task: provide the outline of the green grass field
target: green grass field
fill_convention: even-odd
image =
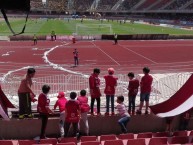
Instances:
[[[78,29],[78,33],[81,35],[89,35],[117,33],[118,34],[180,34],[189,34],[193,35],[193,31],[191,30],[184,30],[172,28],[168,28],[164,27],[147,25],[141,24],[137,24],[135,23],[133,24],[126,22],[126,24],[121,24],[116,21],[108,21],[110,22],[105,21],[104,20],[102,24],[111,24],[112,31],[110,31],[110,27],[95,25],[92,24],[101,24],[101,22],[97,20],[84,20],[82,24],[82,25],[86,25]],[[48,20],[44,19],[40,19],[36,20],[29,19],[27,23],[26,29],[24,35],[31,35],[35,34],[40,35],[50,35],[50,34],[53,29],[55,31],[57,35],[71,35],[72,33],[76,33],[76,26],[77,24],[81,24],[80,20],[70,20],[69,22],[66,20],[50,19]],[[11,22],[12,27],[16,32],[20,32],[24,24],[24,19],[13,19],[9,21]],[[5,21],[1,20],[0,23],[0,35],[12,35],[5,22]]]

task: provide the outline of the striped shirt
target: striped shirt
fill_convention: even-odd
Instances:
[[[124,103],[121,103],[117,105],[116,108],[118,112],[118,113],[121,117],[128,116],[130,115],[128,114],[125,106]]]

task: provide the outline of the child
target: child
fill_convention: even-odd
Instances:
[[[114,69],[113,68],[109,68],[108,71],[108,75],[104,76],[106,86],[105,87],[104,93],[106,94],[106,111],[105,115],[109,115],[109,103],[111,99],[111,111],[113,116],[114,114],[114,102],[115,88],[117,85],[117,79],[119,79],[113,76],[114,72]]]
[[[91,74],[91,76],[89,78],[89,84],[91,99],[91,115],[94,115],[94,113],[93,113],[95,98],[97,102],[97,115],[101,115],[100,110],[100,104],[101,98],[100,100],[101,95],[100,88],[100,81],[99,77],[98,77],[100,73],[100,69],[96,68],[93,70],[93,74]]]
[[[49,114],[53,114],[53,112],[50,108],[49,106],[50,100],[47,95],[48,94],[50,90],[50,86],[46,85],[43,85],[42,89],[42,93],[39,95],[37,107],[37,111],[39,112],[42,122],[41,130],[40,139],[45,139],[46,137],[45,132],[48,120],[48,118]]]
[[[119,96],[118,95],[117,100],[118,105],[116,106],[118,113],[120,116],[121,117],[118,121],[118,122],[121,127],[122,133],[127,133],[127,127],[126,129],[127,123],[128,123],[130,119],[130,115],[127,113],[126,108],[123,102],[124,102],[124,97],[123,96]]]
[[[79,102],[76,100],[74,99],[78,96],[77,95],[75,92],[71,92],[70,95],[70,100],[66,102],[68,103],[66,103],[65,116],[66,116],[64,125],[65,133],[65,137],[69,136],[68,135],[68,133],[71,123],[73,126],[73,136],[76,137],[74,136],[79,136],[78,124],[80,120],[80,109]]]
[[[31,118],[33,117],[31,109],[31,102],[33,102],[38,101],[35,98],[35,94],[33,92],[31,88],[32,84],[33,84],[32,79],[35,75],[35,71],[36,72],[34,68],[28,68],[27,73],[22,79],[18,90],[19,104],[19,119],[23,119],[25,116],[26,113],[30,119]]]
[[[86,90],[81,90],[80,93],[81,97],[80,95],[77,99],[79,102],[81,113],[81,119],[82,119],[85,126],[85,131],[86,135],[89,135],[89,128],[87,115],[90,109],[90,106],[88,104],[88,98],[86,96]]]
[[[128,113],[131,114],[131,109],[132,111],[132,115],[136,114],[135,113],[135,102],[136,96],[138,92],[139,84],[139,80],[134,78],[134,74],[133,72],[129,72],[128,74],[129,80],[128,91],[129,91],[128,95],[129,99],[129,104]]]
[[[59,107],[60,115],[60,119],[59,123],[60,133],[61,137],[64,137],[64,128],[65,114],[65,108],[67,100],[65,97],[65,96],[64,92],[59,92],[58,97],[57,95],[58,100],[56,102],[54,106],[54,110],[56,110],[57,107]]]

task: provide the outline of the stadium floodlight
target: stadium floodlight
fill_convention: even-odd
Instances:
[[[96,35],[109,34],[113,34],[112,27],[112,25],[110,24],[76,24],[76,34],[79,35]]]

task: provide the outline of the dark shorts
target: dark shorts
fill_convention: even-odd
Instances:
[[[150,93],[141,93],[140,96],[140,101],[142,102],[146,101],[149,101]]]

